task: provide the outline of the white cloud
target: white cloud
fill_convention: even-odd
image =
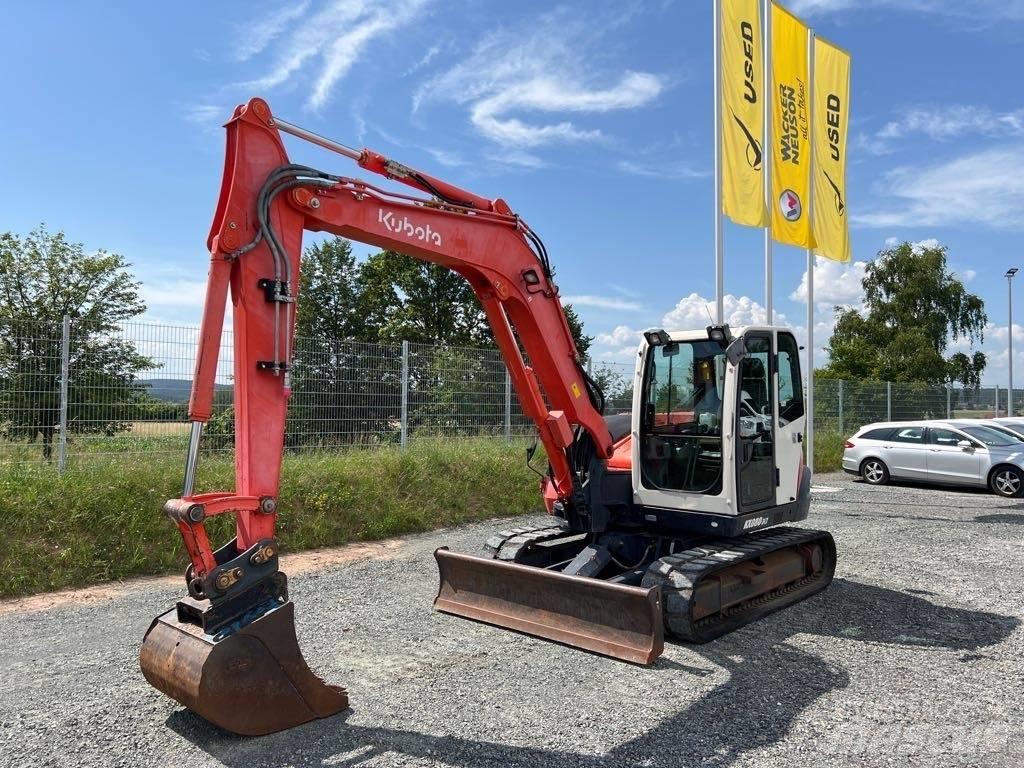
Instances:
[[[858,141],[859,146],[872,154],[883,155],[893,152],[895,143],[903,139],[923,136],[935,141],[944,141],[969,135],[977,135],[991,137],[1007,136],[1016,137],[1024,136],[1024,109],[998,114],[987,107],[967,105],[946,105],[912,108],[902,113],[899,119],[887,123],[872,135],[860,137]]]
[[[235,59],[243,62],[260,53],[275,39],[280,36],[292,22],[302,17],[308,9],[310,4],[309,0],[302,0],[301,2],[282,6],[276,11],[260,16],[259,19],[238,29],[236,37],[239,41],[234,54]]]
[[[1024,175],[1019,172],[1024,163],[1024,144],[1015,144],[981,151],[925,168],[902,167],[890,171],[877,186],[876,199],[886,202],[886,206],[851,217],[856,224],[869,227],[945,226],[960,224],[982,224],[997,228],[1018,229],[1024,226]]]
[[[833,307],[837,305],[853,307],[861,307],[864,297],[862,283],[867,262],[859,261],[844,263],[823,259],[815,259],[814,275],[815,301],[819,308],[831,313]],[[805,268],[798,286],[794,289],[789,298],[793,301],[806,304],[808,294],[808,273]]]
[[[422,56],[420,60],[403,73],[403,78],[411,75],[429,65],[442,50],[441,45],[435,44],[428,49],[426,53]]]
[[[600,333],[595,336],[595,342],[600,345],[620,347],[630,345],[637,346],[643,331],[631,329],[625,325],[618,325],[609,333]]]
[[[140,293],[143,300],[149,308],[156,306],[164,308],[175,307],[191,308],[196,307],[202,307],[204,303],[207,284],[206,280],[173,279],[171,280],[155,280],[144,282]]]
[[[954,339],[947,351],[947,356],[956,352],[963,352],[970,354],[979,350],[986,354],[987,364],[982,377],[983,382],[989,384],[999,384],[1005,387],[1008,381],[1008,344],[1009,330],[1006,324],[998,325],[988,322],[983,333],[984,338],[982,342],[971,347],[967,339]],[[1013,330],[1014,365],[1015,390],[1019,390],[1024,384],[1024,326],[1014,323]]]
[[[967,268],[969,269],[955,270],[953,273],[957,278],[966,283],[972,281],[977,275],[976,270]]]
[[[231,117],[231,110],[223,105],[195,104],[183,107],[183,116],[186,121],[198,126],[205,131],[213,132],[218,130]]]
[[[716,307],[714,298],[706,298],[696,293],[691,294],[679,300],[675,307],[663,316],[662,325],[668,331],[704,328],[712,323]],[[734,327],[756,324],[763,324],[767,322],[767,313],[765,308],[755,300],[746,296],[737,297],[731,294],[726,294],[723,301],[725,322]],[[775,323],[785,324],[785,316],[776,312]]]
[[[961,0],[955,3],[948,0],[792,0],[789,6],[795,14],[809,16],[851,10],[862,10],[874,8],[889,8],[906,11],[931,13],[942,15],[988,20],[999,18],[1014,19],[1024,19],[1024,0]]]
[[[673,180],[682,180],[704,178],[710,175],[708,171],[696,169],[689,165],[681,162],[662,162],[658,163],[652,162],[645,163],[632,160],[621,160],[616,163],[617,169],[625,173],[650,178],[657,178]]]
[[[438,163],[447,167],[457,167],[466,165],[467,163],[461,156],[454,152],[436,148],[424,147],[424,150]]]
[[[301,18],[281,40],[275,51],[276,61],[267,74],[245,85],[260,90],[272,89],[287,82],[300,71],[313,85],[307,104],[314,110],[319,110],[327,104],[334,87],[360,58],[366,55],[370,42],[407,25],[419,16],[430,0],[331,0],[318,12]]]
[[[618,325],[610,333],[599,333],[595,336],[591,354],[594,358],[606,361],[615,361],[624,362],[630,360],[636,352],[642,334],[641,330],[633,329],[626,325]]]
[[[484,137],[503,146],[536,147],[550,143],[592,141],[603,137],[599,129],[581,127],[566,119],[544,121],[526,117],[537,114],[595,114],[641,107],[657,99],[664,87],[663,79],[651,73],[628,71],[600,77],[585,65],[591,60],[589,49],[597,44],[601,35],[600,24],[583,24],[565,12],[555,12],[539,19],[533,19],[529,28],[494,32],[478,44],[467,59],[422,84],[414,96],[413,111],[433,102],[448,102],[466,106],[471,123]]]
[[[619,311],[644,311],[646,308],[638,302],[616,297],[610,297],[594,295],[574,295],[562,297],[562,304],[571,304],[576,307],[582,306]]]

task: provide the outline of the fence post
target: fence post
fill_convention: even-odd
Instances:
[[[839,432],[841,437],[845,437],[844,420],[844,381],[839,379],[838,386],[838,414]]]
[[[401,385],[401,434],[400,443],[402,450],[407,446],[408,436],[408,405],[409,371],[409,346],[407,341],[402,340],[402,362]]]
[[[887,421],[892,421],[892,381],[887,382]]]
[[[511,382],[509,373],[507,367],[505,369],[505,390],[504,413],[504,433],[506,442],[511,440]]]
[[[68,403],[69,376],[70,370],[70,327],[71,321],[69,315],[64,315],[62,323],[61,368],[60,381],[58,455],[58,473],[63,474],[66,464]]]
[[[946,388],[946,418],[951,420],[952,416],[951,400],[952,384],[947,383]]]
[[[994,387],[994,416],[998,418],[999,416],[999,387],[997,383]]]

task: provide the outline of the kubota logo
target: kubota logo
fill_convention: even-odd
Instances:
[[[397,219],[391,211],[386,212],[382,209],[378,209],[378,220],[389,232],[402,234],[410,239],[414,239],[437,246],[442,246],[442,239],[439,233],[432,230],[429,225],[423,226],[416,225],[406,216]]]

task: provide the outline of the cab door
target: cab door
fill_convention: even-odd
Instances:
[[[738,506],[741,512],[748,512],[775,505],[777,481],[775,439],[774,334],[770,331],[748,331],[744,336],[746,352],[739,365],[735,407],[735,438],[736,442]]]
[[[777,338],[775,389],[776,459],[779,481],[776,493],[776,503],[781,506],[798,499],[801,469],[804,465],[803,455],[806,421],[803,381],[800,368],[799,347],[793,335],[787,331],[778,331]]]

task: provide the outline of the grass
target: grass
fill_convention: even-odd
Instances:
[[[844,450],[845,436],[837,432],[827,431],[816,431],[814,437],[814,473],[836,472],[842,469],[842,459]]]
[[[0,471],[0,522],[6,535],[0,562],[0,598],[144,575],[181,572],[187,562],[178,532],[159,510],[164,501],[180,493],[183,456],[176,452],[138,456],[99,455],[74,460],[60,477],[52,466],[18,463]],[[536,476],[525,466],[523,444],[490,439],[469,439],[460,441],[419,441],[404,451],[389,448],[289,455],[284,459],[278,528],[283,550],[290,551],[383,538],[494,517],[529,513],[541,507]],[[226,455],[203,456],[197,492],[233,488],[233,465]],[[231,518],[226,516],[208,521],[208,529],[215,546],[231,537]]]

